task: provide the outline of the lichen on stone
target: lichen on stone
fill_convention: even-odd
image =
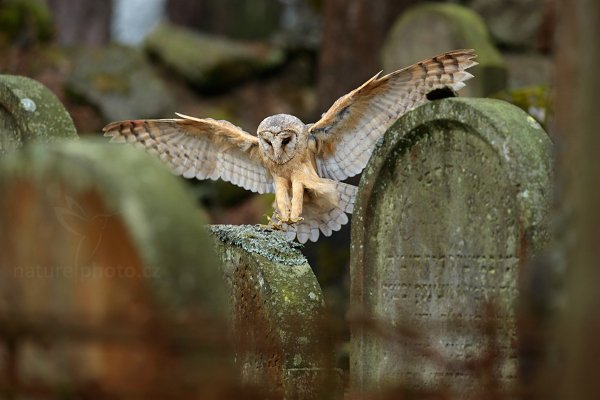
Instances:
[[[223,242],[235,245],[250,253],[261,255],[270,261],[282,264],[288,266],[297,266],[306,264],[307,262],[305,258],[299,250],[303,246],[298,243],[288,241],[283,232],[270,230],[270,229],[256,225],[245,225],[241,226],[227,225],[213,225],[208,228],[210,232]]]

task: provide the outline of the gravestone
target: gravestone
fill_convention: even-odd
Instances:
[[[222,36],[212,35],[194,31],[167,23],[162,23],[147,38],[145,42],[145,50],[194,86],[204,90],[218,91],[265,73],[281,66],[285,59],[283,51],[276,47],[260,43],[249,43],[232,40]]]
[[[500,0],[471,0],[468,6],[481,15],[485,21],[495,39],[506,47],[512,47],[517,49],[530,48],[537,48],[544,22],[549,4],[543,0],[523,0],[507,2]]]
[[[70,92],[96,107],[107,121],[116,121],[137,118],[143,119],[152,118],[161,118],[172,115],[176,109],[174,99],[167,84],[160,77],[140,50],[120,45],[112,45],[99,48],[81,48],[73,52],[73,68],[66,83]]]
[[[242,377],[245,382],[267,388],[276,398],[295,399],[341,399],[340,374],[334,367],[333,349],[327,338],[323,296],[316,278],[297,244],[287,241],[283,232],[275,232],[256,226],[213,225],[210,229],[215,238],[217,254],[222,263],[224,275],[230,289],[233,329],[236,340],[236,359],[242,370]]]
[[[384,44],[382,52],[382,59],[384,71],[388,73],[444,52],[457,49],[475,49],[478,56],[476,60],[479,64],[468,71],[475,76],[460,93],[466,96],[477,96],[482,97],[506,88],[507,74],[506,67],[501,55],[492,42],[484,22],[479,15],[467,8],[456,4],[442,3],[424,3],[410,8],[400,16],[391,29]]]
[[[216,398],[235,389],[236,380],[227,332],[229,308],[226,288],[201,214],[180,181],[152,157],[137,149],[86,140],[30,146],[0,159],[0,360],[3,384],[19,397],[36,397],[40,392],[49,398],[67,397],[88,398]]]
[[[41,83],[25,77],[6,75],[0,75],[0,157],[19,148],[28,142],[36,141],[49,142],[57,139],[76,138],[77,134],[72,119],[55,95]]]
[[[439,390],[448,398],[481,398],[492,394],[491,390],[509,391],[517,375],[516,323],[515,312],[520,274],[530,258],[547,240],[546,222],[551,188],[551,142],[534,118],[510,104],[497,100],[454,98],[429,103],[405,115],[390,128],[374,152],[362,176],[352,227],[351,294],[353,307],[363,310],[388,334],[377,334],[365,324],[356,325],[352,333],[351,364],[352,384],[356,390],[383,390],[391,385],[426,391]]]

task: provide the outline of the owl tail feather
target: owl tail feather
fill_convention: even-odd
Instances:
[[[334,231],[339,231],[343,225],[347,224],[349,220],[346,213],[352,213],[357,190],[355,186],[339,182],[335,182],[335,191],[337,195],[337,204],[330,204],[329,207],[324,207],[324,204],[314,200],[305,202],[304,207],[303,215],[304,220],[298,223],[291,225],[283,224],[282,228],[286,233],[289,240],[296,238],[301,243],[305,243],[309,240],[316,242],[321,233],[327,237],[331,236]]]
[[[352,214],[358,188],[355,186],[341,182],[336,182],[336,190],[338,194],[339,206],[347,213]]]

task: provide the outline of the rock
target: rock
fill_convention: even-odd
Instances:
[[[248,79],[282,64],[285,56],[281,50],[260,44],[248,44],[227,39],[223,37],[199,33],[183,28],[164,23],[151,33],[148,37],[145,44],[146,50],[196,87],[207,90],[215,90],[225,88]]]
[[[163,118],[172,116],[175,111],[174,101],[166,85],[155,72],[144,58],[142,53],[135,49],[116,45],[112,45],[104,48],[80,48],[76,53],[73,70],[67,82],[67,88],[73,94],[96,106],[107,121],[115,121],[129,119],[156,118]]]
[[[469,3],[469,7],[482,16],[490,30],[493,37],[500,43],[506,46],[510,46],[520,48],[532,48],[536,47],[537,42],[544,19],[544,0],[473,0]]]
[[[467,8],[454,4],[433,3],[414,6],[401,15],[390,31],[384,45],[382,52],[382,59],[384,71],[389,72],[405,67],[417,62],[451,50],[467,48],[474,48],[478,54],[477,61],[480,65],[468,70],[475,76],[460,93],[465,96],[480,97],[496,92],[506,87],[507,73],[505,64],[500,54],[491,41],[485,25],[481,18],[475,13]]]
[[[254,0],[167,0],[167,13],[169,20],[175,24],[223,36],[247,40],[265,40],[270,38],[279,26],[282,5],[280,0],[262,0],[258,3]]]
[[[96,397],[99,392],[115,398],[223,398],[234,390],[236,375],[231,365],[232,356],[227,338],[229,306],[226,287],[212,249],[213,245],[193,201],[178,179],[152,157],[137,149],[85,140],[46,145],[35,145],[0,160],[0,271],[0,311],[3,339],[10,342],[14,351],[8,355],[19,367],[17,398],[42,388],[50,399],[70,393],[77,397]],[[214,395],[220,390],[222,397]]]
[[[287,241],[283,232],[274,232],[255,226],[214,225],[210,228],[215,238],[217,253],[223,265],[223,271],[230,288],[233,311],[233,323],[237,345],[236,358],[241,367],[244,381],[270,389],[273,395],[288,399],[341,399],[339,372],[333,368],[333,349],[326,339],[323,296],[318,283],[307,261],[298,249],[298,244]]]
[[[491,397],[516,390],[517,364],[517,337],[515,309],[518,301],[518,283],[530,260],[548,241],[548,214],[552,192],[552,148],[548,136],[533,118],[506,102],[482,99],[447,99],[426,104],[405,115],[389,129],[372,156],[362,176],[352,227],[351,296],[353,307],[363,310],[382,328],[375,332],[362,325],[352,330],[351,383],[356,390],[381,389],[391,385],[418,393],[424,391],[429,396],[461,399]]]
[[[76,138],[77,134],[72,119],[55,95],[40,83],[26,77],[6,75],[0,75],[0,157],[21,147],[26,143],[37,141],[45,143],[66,138]]]

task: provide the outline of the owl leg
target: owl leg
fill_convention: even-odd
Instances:
[[[291,213],[289,221],[295,223],[302,221],[304,219],[301,217],[303,205],[304,187],[303,183],[299,180],[292,180],[292,198]]]
[[[288,182],[284,179],[280,178],[275,178],[275,194],[277,209],[279,215],[279,219],[283,222],[289,221],[291,204],[289,196],[289,186]]]

